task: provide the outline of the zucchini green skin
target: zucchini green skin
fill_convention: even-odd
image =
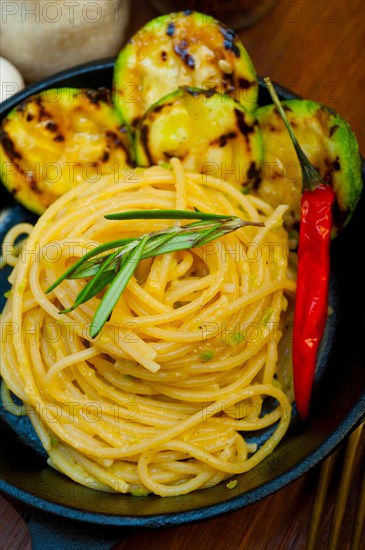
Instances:
[[[137,162],[140,166],[147,166],[161,162],[167,162],[173,157],[179,158],[185,169],[214,176],[230,182],[240,189],[246,186],[254,186],[263,158],[263,146],[261,132],[254,116],[232,98],[215,92],[188,87],[182,87],[161,99],[149,108],[137,127],[135,135],[135,154]]]
[[[149,22],[136,33],[122,50],[117,59],[114,72],[113,85],[114,90],[113,99],[125,122],[134,130],[146,110],[158,100],[181,86],[187,86],[214,90],[220,93],[232,96],[249,111],[253,111],[257,107],[258,85],[255,68],[247,52],[236,34],[221,23],[209,16],[198,12],[185,11],[161,16]]]
[[[43,213],[46,208],[60,196],[81,181],[90,180],[90,184],[100,178],[102,174],[115,174],[124,168],[129,160],[130,143],[119,114],[114,108],[107,90],[61,88],[46,91],[27,99],[11,112],[2,122],[0,130],[0,152],[2,157],[0,176],[5,186],[21,204],[38,214]]]
[[[297,139],[309,159],[319,172],[324,181],[333,186],[336,194],[336,204],[334,210],[334,234],[346,224],[352,216],[360,197],[362,188],[361,161],[357,140],[349,125],[334,111],[314,101],[296,99],[282,102]],[[264,156],[261,180],[256,190],[257,194],[274,206],[281,203],[289,204],[290,209],[286,216],[287,225],[291,226],[300,220],[300,198],[302,190],[301,170],[298,159],[284,124],[273,105],[269,105],[258,109],[256,114],[262,133],[264,148]]]

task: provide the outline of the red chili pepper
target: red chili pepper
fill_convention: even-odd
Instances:
[[[298,271],[293,333],[293,368],[295,400],[299,414],[303,419],[308,416],[312,388],[316,365],[316,358],[319,345],[323,335],[327,316],[330,263],[329,254],[332,220],[332,207],[335,196],[334,191],[330,185],[325,185],[318,172],[309,161],[296,139],[295,135],[270,79],[265,78],[265,83],[276,107],[287,129],[299,160],[302,172],[303,186],[303,192],[301,202],[301,219],[298,252]]]
[[[313,190],[304,190],[301,201],[301,217],[298,254],[298,272],[294,319],[293,358],[294,389],[297,408],[300,416],[304,419],[308,414],[312,387],[316,366],[317,351],[324,332],[328,308],[328,295],[330,264],[329,252],[332,222],[332,207],[335,196],[333,188],[328,185],[321,184]]]

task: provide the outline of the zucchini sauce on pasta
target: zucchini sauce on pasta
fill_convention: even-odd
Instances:
[[[288,235],[281,225],[286,206],[273,207],[257,197],[241,193],[230,184],[206,175],[184,172],[178,160],[172,159],[172,170],[158,166],[126,172],[116,183],[112,176],[104,176],[95,184],[81,183],[51,205],[34,227],[18,225],[5,240],[8,246],[19,234],[30,233],[18,260],[7,258],[15,266],[10,278],[12,286],[2,317],[5,334],[1,369],[3,401],[12,413],[28,415],[48,455],[50,465],[79,483],[103,491],[174,496],[215,485],[225,479],[249,471],[270,454],[284,436],[290,421],[291,407],[288,392],[278,380],[278,347],[284,331],[284,322],[288,301],[295,291],[295,279],[288,266]],[[89,336],[89,327],[102,293],[65,315],[59,312],[72,306],[77,295],[86,283],[85,279],[65,280],[50,293],[45,291],[75,261],[98,244],[126,237],[136,237],[165,228],[181,221],[148,219],[115,221],[104,219],[105,214],[142,209],[181,209],[232,215],[251,221],[264,222],[264,227],[247,226],[198,248],[170,252],[140,262],[107,322],[95,339]],[[248,436],[261,430],[268,434],[258,445]],[[10,397],[13,393],[24,403],[20,408]]]

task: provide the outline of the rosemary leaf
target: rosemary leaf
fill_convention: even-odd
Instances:
[[[65,314],[70,312],[77,308],[77,307],[90,300],[111,283],[115,275],[113,270],[109,270],[98,274],[98,279],[94,278],[90,280],[80,292],[77,296],[75,302],[71,307],[66,309],[59,312],[61,314]]]
[[[98,271],[101,265],[111,254],[106,254],[96,257],[86,262],[82,265],[70,275],[67,277],[70,279],[75,279],[86,278],[95,275]],[[115,267],[109,267],[108,270],[113,269]],[[115,266],[116,264],[118,262],[115,262]]]
[[[87,261],[67,277],[70,279],[78,279],[93,276],[98,272],[103,261],[111,255],[104,255]],[[142,259],[150,258],[165,252],[160,252],[159,247],[163,246],[166,242],[174,237],[174,232],[164,233],[160,235],[155,234],[155,238],[149,242],[145,248]],[[113,261],[106,269],[106,271],[111,271],[115,270],[120,262],[120,256],[123,252],[125,248],[121,247],[115,256]],[[173,242],[170,251],[176,250]],[[130,239],[130,241],[138,241],[142,238]]]
[[[106,323],[121,295],[133,274],[141,258],[143,251],[148,239],[150,238],[149,235],[145,235],[141,241],[135,246],[135,248],[127,252],[124,256],[121,264],[119,273],[115,277],[108,288],[99,305],[92,320],[92,324],[90,330],[91,339],[97,336],[104,325]]]
[[[98,246],[84,255],[62,274],[52,285],[47,288],[46,293],[48,293],[55,289],[60,283],[66,279],[71,278],[74,272],[80,267],[84,265],[87,260],[103,252],[123,245],[134,240],[135,239],[121,239],[108,242]]]
[[[180,220],[187,219],[210,220],[218,220],[231,218],[232,216],[223,215],[208,213],[204,213],[199,211],[179,210],[171,210],[167,209],[165,210],[154,209],[150,210],[137,210],[105,215],[104,218],[111,220],[122,220],[145,219],[155,219],[172,220],[176,219]]]
[[[79,292],[73,305],[69,308],[60,311],[61,314],[65,314],[72,311],[82,304],[90,300],[111,283],[115,275],[113,270],[99,270],[92,279],[90,279],[83,289]]]

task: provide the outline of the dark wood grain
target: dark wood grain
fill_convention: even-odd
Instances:
[[[268,76],[304,97],[319,101],[336,110],[349,122],[357,136],[362,153],[365,154],[365,23],[365,3],[357,0],[298,0],[294,1],[283,0],[274,5],[270,13],[255,26],[239,34],[255,64],[257,71],[260,75]]]
[[[260,75],[267,75],[305,97],[320,101],[335,109],[349,122],[356,134],[363,154],[365,153],[365,3],[359,0],[282,0],[274,4],[269,14],[254,26],[239,33]],[[318,468],[275,494],[260,502],[224,517],[192,525],[134,535],[120,542],[114,549],[123,550],[147,547],[151,550],[213,549],[218,550],[304,550],[309,520],[318,474]],[[24,522],[11,506],[0,496],[0,545],[8,550],[30,549],[30,537]],[[357,463],[353,485],[339,548],[348,550],[362,464]],[[332,483],[321,527],[318,548],[325,548],[328,536],[336,491],[336,484]],[[133,3],[130,33],[134,32],[142,23],[155,15],[153,9],[143,0]]]
[[[17,512],[4,498],[0,497],[0,547],[6,550],[31,550],[31,537],[25,522]]]

